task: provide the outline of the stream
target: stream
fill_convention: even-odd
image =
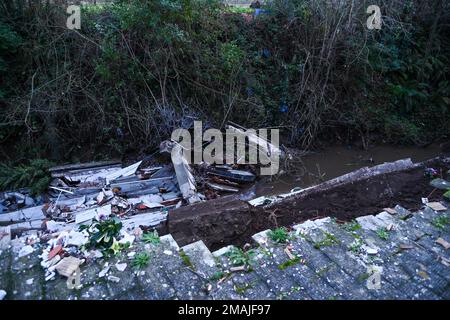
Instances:
[[[266,195],[274,195],[282,193],[286,193],[296,187],[305,188],[333,178],[337,177],[364,167],[371,167],[386,162],[391,162],[402,159],[409,158],[414,162],[419,162],[439,156],[441,153],[440,145],[434,144],[424,148],[416,147],[393,146],[385,145],[375,146],[368,150],[364,150],[342,146],[334,146],[306,155],[302,157],[303,167],[297,174],[289,174],[282,175],[275,180],[271,181],[267,179],[258,182],[255,192],[257,196]]]

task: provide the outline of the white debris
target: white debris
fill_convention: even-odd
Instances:
[[[113,198],[114,197],[114,193],[110,190],[105,191],[104,188],[98,195],[96,198],[97,203],[100,204],[101,204]]]
[[[164,250],[163,253],[167,255],[172,255],[173,254],[172,251],[168,250]]]
[[[63,229],[63,223],[59,223],[52,220],[46,222],[46,227],[49,232],[54,233],[52,232],[57,232]]]
[[[370,255],[374,255],[378,254],[378,250],[373,248],[367,248],[366,251],[366,253]]]
[[[92,250],[86,255],[85,253],[85,257],[86,256],[90,258],[101,258],[103,257],[103,253],[99,250]]]
[[[122,272],[126,269],[127,265],[126,263],[116,263],[115,266],[118,271]]]
[[[104,269],[101,270],[98,275],[101,278],[103,278],[108,272],[110,268],[110,267],[105,265]]]
[[[0,300],[2,300],[6,297],[6,293],[7,294],[5,290],[0,290]]]
[[[54,278],[56,275],[57,274],[53,271],[48,270],[45,275],[45,281],[48,281],[54,279]]]
[[[71,230],[68,235],[67,237],[66,244],[67,246],[71,246],[70,245],[79,247],[84,245],[88,243],[88,235],[86,231],[80,232],[74,231],[76,230]]]
[[[130,252],[127,254],[128,258],[133,258],[135,256],[136,252],[132,251],[133,252]]]
[[[29,245],[25,245],[27,246],[22,247],[19,252],[18,254],[19,258],[22,257],[26,256],[30,254],[35,251],[34,250],[33,247]]]
[[[29,278],[31,279],[26,280],[26,284],[28,285],[32,285],[34,281],[34,278]]]
[[[109,277],[108,275],[108,279],[107,277],[108,281],[109,281],[117,283],[120,281],[120,278],[119,278],[115,276],[110,275]]]
[[[126,232],[122,230],[121,231],[122,236],[123,234],[123,238],[118,241],[121,244],[127,244],[132,245],[135,239],[135,236],[133,235],[131,235]]]
[[[90,209],[82,212],[78,213],[75,218],[75,222],[76,224],[80,224],[84,222],[86,222],[95,218],[100,221],[102,219],[106,217],[109,217],[111,213],[111,204],[102,207]]]

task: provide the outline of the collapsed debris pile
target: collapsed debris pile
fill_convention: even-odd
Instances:
[[[45,280],[50,281],[58,275],[69,277],[84,263],[108,255],[115,255],[123,249],[131,247],[136,239],[158,237],[155,228],[166,220],[169,210],[194,203],[217,198],[225,194],[241,192],[257,180],[256,167],[244,164],[230,164],[216,165],[203,162],[194,166],[187,161],[181,145],[174,141],[164,141],[160,147],[160,154],[171,154],[165,163],[160,163],[150,156],[125,167],[118,161],[108,161],[66,165],[50,168],[51,180],[48,195],[32,198],[26,189],[0,194],[1,207],[0,222],[7,227],[0,227],[0,250],[7,247],[13,241],[18,249],[18,257],[24,257],[40,249],[41,266],[46,270]],[[248,137],[268,153],[281,151],[267,141],[255,135]],[[229,126],[235,132],[245,133],[242,129]],[[102,271],[103,277],[108,271]]]

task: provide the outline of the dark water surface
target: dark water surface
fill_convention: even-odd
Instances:
[[[390,162],[402,159],[409,158],[414,162],[420,162],[440,155],[440,147],[437,145],[431,145],[425,148],[413,147],[389,146],[376,146],[368,150],[353,149],[342,146],[329,147],[324,150],[307,155],[302,158],[303,168],[300,172],[294,175],[284,175],[275,181],[260,181],[256,188],[256,195],[271,195],[288,192],[295,187],[300,187],[304,188],[339,176],[364,167],[377,165],[386,162]]]

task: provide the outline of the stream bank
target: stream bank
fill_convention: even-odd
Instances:
[[[283,226],[287,227],[311,219],[317,219],[327,217],[333,217],[342,222],[350,221],[360,216],[377,214],[387,208],[400,204],[410,210],[417,210],[422,198],[427,196],[430,201],[442,199],[443,191],[434,189],[430,184],[430,179],[424,173],[426,168],[430,167],[434,168],[445,176],[450,167],[450,159],[441,157],[418,163],[413,163],[409,160],[403,160],[376,166],[370,168],[366,167],[315,186],[304,189],[300,192],[275,203],[254,207],[247,202],[240,200],[238,196],[229,196],[177,209],[169,212],[165,226],[179,244],[184,245],[201,239],[212,250],[231,244],[239,246],[249,243],[252,235],[263,230]]]

